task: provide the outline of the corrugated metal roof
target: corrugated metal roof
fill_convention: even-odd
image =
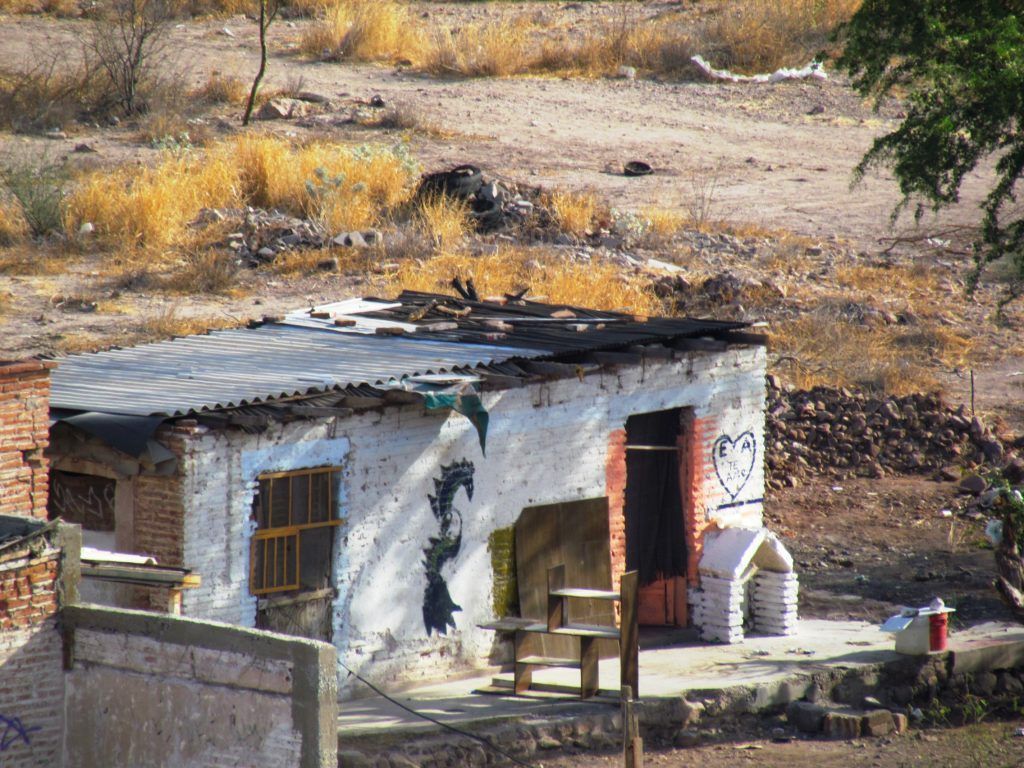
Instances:
[[[256,328],[221,331],[123,349],[77,355],[61,359],[52,376],[51,404],[53,408],[123,414],[173,416],[318,393],[351,385],[385,383],[390,379],[410,375],[445,372],[513,358],[530,358],[546,355],[545,350],[337,332],[284,325],[267,325]]]
[[[248,329],[226,330],[123,349],[64,357],[52,375],[51,408],[128,415],[170,417],[303,397],[354,386],[379,385],[408,376],[443,373],[498,364],[509,360],[543,358],[577,361],[581,353],[704,336],[728,337],[729,333],[746,327],[745,323],[679,318],[638,318],[627,314],[551,305],[520,299],[499,303],[469,301],[450,296],[405,292],[395,301],[357,299],[289,314],[284,320]],[[458,327],[437,331],[455,321]]]

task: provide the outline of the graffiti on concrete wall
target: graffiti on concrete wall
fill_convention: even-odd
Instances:
[[[428,496],[432,512],[439,524],[439,535],[429,537],[429,546],[423,550],[427,582],[423,602],[423,618],[428,635],[434,631],[446,635],[448,628],[455,629],[454,612],[462,610],[451,597],[442,569],[459,554],[462,538],[462,515],[454,506],[455,497],[460,488],[464,489],[468,499],[472,500],[473,488],[474,465],[468,459],[441,466],[441,477],[434,479],[435,494]]]
[[[746,485],[753,473],[756,456],[756,438],[752,432],[746,430],[734,439],[727,434],[722,434],[715,440],[712,450],[713,464],[719,483],[728,495],[730,502],[734,501]]]
[[[25,745],[31,745],[30,733],[41,730],[41,726],[36,726],[26,727],[19,717],[0,714],[0,752],[4,752],[21,741]]]

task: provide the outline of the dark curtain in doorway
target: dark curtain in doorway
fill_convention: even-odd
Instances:
[[[627,448],[625,505],[627,570],[638,570],[640,585],[644,586],[659,579],[686,575],[685,533],[679,478],[679,456],[676,450],[640,450]],[[680,409],[631,416],[627,422],[627,446],[658,446],[675,449],[680,431]]]

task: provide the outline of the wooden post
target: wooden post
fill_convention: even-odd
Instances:
[[[599,691],[599,661],[598,642],[596,638],[588,637],[580,637],[580,644],[581,699],[586,699],[596,695]]]
[[[522,695],[528,692],[532,684],[532,667],[519,661],[526,656],[525,647],[527,638],[526,633],[520,631],[516,631],[514,637],[514,653],[515,657],[514,674],[514,692],[518,695]]]
[[[620,685],[629,687],[632,695],[639,696],[638,681],[638,646],[639,642],[637,612],[638,572],[630,571],[622,575],[620,583],[621,614],[620,629]]]
[[[627,685],[623,685],[621,689],[623,729],[623,755],[625,768],[643,768],[643,748],[642,739],[639,735],[638,719],[634,707],[633,690]]]
[[[169,590],[168,601],[168,611],[171,615],[180,616],[181,614],[182,596],[180,588],[173,588]]]
[[[568,623],[568,617],[565,605],[565,598],[561,596],[555,596],[550,593],[565,588],[565,567],[563,563],[549,568],[547,573],[548,583],[548,615],[547,619],[548,631],[552,632]]]

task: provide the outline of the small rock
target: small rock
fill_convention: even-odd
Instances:
[[[357,247],[362,248],[368,245],[362,234],[356,230],[351,232],[342,233],[333,237],[331,241],[335,246],[350,247]]]
[[[899,735],[905,734],[909,728],[908,715],[901,713],[891,713],[894,726],[894,732]]]
[[[234,38],[235,36],[233,32],[227,27],[223,27],[219,32],[219,34],[230,38]]]
[[[537,748],[544,750],[552,750],[559,749],[563,746],[561,742],[549,735],[543,735],[537,741]]]
[[[382,108],[386,106],[386,103],[382,96],[375,94],[369,101],[369,106],[376,108]]]
[[[318,270],[325,271],[339,271],[340,267],[340,261],[335,257],[328,257],[318,261],[316,266]]]
[[[886,735],[893,731],[895,727],[891,713],[885,709],[876,709],[864,715],[861,720],[861,730],[863,735],[876,737]]]
[[[636,68],[631,66],[621,65],[617,71],[617,77],[633,81],[636,78],[637,72]]]
[[[79,153],[96,153],[96,151],[93,147],[88,144],[84,143],[79,143],[74,148],[74,152]]]
[[[697,746],[701,741],[701,735],[699,731],[688,729],[682,729],[675,734],[673,740],[674,746],[685,748]]]
[[[962,479],[959,484],[959,492],[978,496],[987,488],[987,480],[976,474],[969,474]]]
[[[254,117],[258,120],[266,120],[289,119],[306,116],[307,111],[307,107],[305,102],[295,99],[279,98],[267,101],[259,110]]]
[[[95,230],[95,225],[91,222],[85,222],[81,224],[78,230],[78,236],[85,236],[93,234]]]
[[[862,721],[860,715],[836,712],[828,712],[825,716],[823,722],[823,730],[829,738],[849,740],[857,738],[861,735]]]
[[[818,115],[825,113],[826,109],[823,105],[818,104],[811,108],[807,113],[807,114],[811,116]]]
[[[380,244],[383,239],[382,233],[376,229],[369,229],[361,232],[362,237],[366,245],[370,246]]]
[[[939,470],[940,477],[944,480],[952,482],[956,481],[960,479],[960,472],[955,466],[945,466]]]
[[[810,702],[802,701],[795,701],[790,704],[787,710],[787,716],[790,722],[800,731],[806,733],[817,733],[821,731],[827,710],[824,706]]]

